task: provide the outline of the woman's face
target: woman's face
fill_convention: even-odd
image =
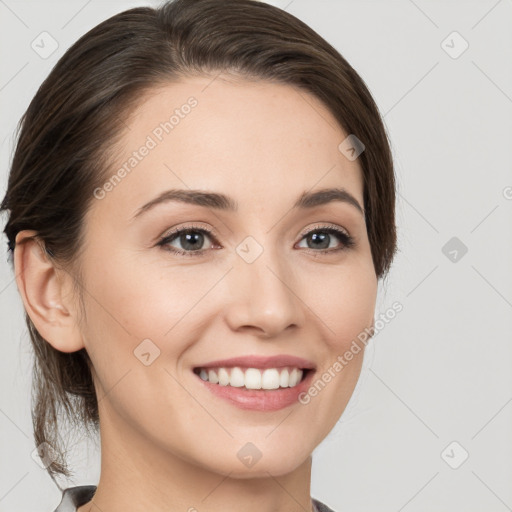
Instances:
[[[129,454],[145,453],[145,460],[157,465],[177,458],[208,470],[241,477],[287,474],[299,466],[334,426],[353,392],[361,368],[363,349],[314,396],[304,400],[304,394],[349,348],[353,340],[373,323],[377,286],[364,217],[354,203],[332,195],[313,196],[323,189],[343,189],[363,208],[363,182],[359,162],[346,157],[337,147],[346,137],[328,110],[313,96],[285,85],[196,77],[160,89],[145,97],[128,123],[109,176],[116,176],[99,191],[86,217],[85,248],[82,259],[85,315],[82,331],[83,342],[93,362],[104,442],[111,438]],[[173,189],[175,198],[146,205]],[[293,385],[302,368],[304,382]],[[190,232],[173,234],[178,229]]]

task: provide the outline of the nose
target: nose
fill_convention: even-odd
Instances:
[[[224,310],[225,318],[229,326],[234,331],[239,332],[248,331],[264,338],[275,337],[287,329],[299,328],[303,325],[305,313],[305,305],[299,296],[297,279],[282,257],[275,257],[265,250],[254,262],[248,263],[238,256],[233,269],[229,274],[229,288],[230,294],[229,305]]]

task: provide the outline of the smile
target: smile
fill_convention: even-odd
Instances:
[[[283,388],[291,388],[300,383],[307,370],[295,367],[265,368],[266,369],[252,368],[245,368],[236,366],[231,368],[227,367],[209,368],[197,368],[193,370],[202,380],[222,386],[227,386],[239,388],[244,388],[248,390],[273,390]]]
[[[193,367],[193,372],[199,385],[210,394],[224,402],[241,409],[264,412],[273,411],[300,404],[299,398],[309,387],[316,371],[316,364],[310,360],[290,354],[268,355],[254,354],[202,362]]]

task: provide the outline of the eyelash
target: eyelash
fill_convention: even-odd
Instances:
[[[212,242],[216,242],[216,237],[214,232],[199,226],[189,226],[176,229],[160,239],[156,246],[162,246],[164,249],[181,256],[200,256],[209,249],[190,251],[183,251],[167,245],[185,233],[194,233],[199,232],[208,235],[212,240]],[[342,243],[341,247],[336,248],[316,250],[314,249],[305,249],[314,253],[329,254],[334,253],[352,248],[355,244],[354,239],[347,233],[338,228],[326,225],[316,227],[306,232],[301,235],[301,240],[313,233],[318,232],[324,233],[337,236]]]

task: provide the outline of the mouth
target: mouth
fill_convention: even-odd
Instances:
[[[209,362],[193,368],[193,373],[197,378],[197,382],[212,394],[241,409],[259,411],[273,411],[297,404],[302,393],[306,392],[310,385],[316,370],[315,365],[310,361],[293,356],[282,355],[269,357],[255,356],[247,356]]]
[[[221,386],[226,386],[251,390],[273,390],[287,388],[293,388],[305,380],[308,374],[313,369],[293,367],[259,368],[234,366],[236,367],[197,367],[192,371],[204,381]]]

